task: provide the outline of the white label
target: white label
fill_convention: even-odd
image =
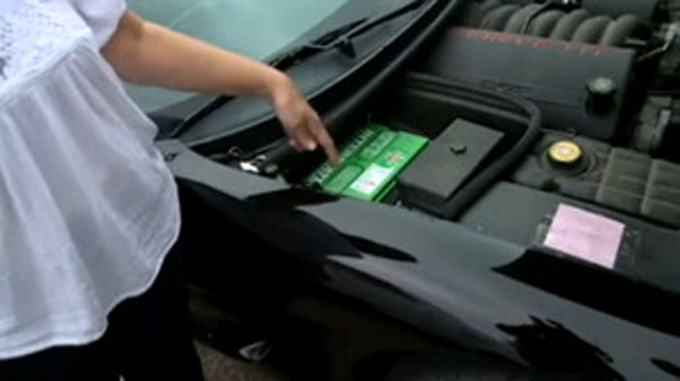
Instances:
[[[390,169],[374,164],[373,164],[351,185],[351,189],[368,195],[374,192],[392,172]]]
[[[624,235],[625,225],[618,221],[568,205],[560,204],[546,237],[544,244],[549,247],[610,269],[614,268],[621,243]]]

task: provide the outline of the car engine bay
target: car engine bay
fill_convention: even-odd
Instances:
[[[380,93],[335,134],[344,161],[335,169],[318,156],[267,164],[254,170],[266,175],[281,175],[296,187],[409,209],[458,223],[484,235],[521,245],[531,250],[555,251],[545,245],[546,234],[563,204],[624,224],[614,262],[606,266],[633,279],[671,290],[680,290],[676,270],[680,265],[674,253],[680,225],[680,152],[676,149],[680,135],[680,103],[676,98],[680,75],[680,1],[552,1],[544,2],[484,0],[470,3],[438,40],[411,63],[408,74]]]
[[[471,88],[498,91],[528,100],[537,106],[542,116],[541,132],[532,146],[505,176],[506,181],[535,189],[562,195],[596,204],[670,228],[680,228],[680,152],[676,148],[680,132],[680,103],[675,99],[680,72],[679,3],[662,1],[549,1],[541,4],[525,1],[488,0],[471,3],[442,39],[415,64],[414,71],[464,84]],[[399,99],[412,91],[408,89],[372,111],[372,118],[402,119],[391,124],[433,139],[449,125],[434,128],[417,125],[441,125],[442,110],[434,110],[416,99]],[[462,164],[469,176],[453,182],[460,183],[475,176],[485,157],[492,156],[497,142],[471,137],[469,142],[447,142],[468,151],[457,155],[465,162],[468,155],[477,155],[472,164]],[[428,179],[411,178],[417,170],[409,169],[398,187],[407,204],[413,205],[414,184]],[[431,213],[441,215],[441,203],[418,200],[415,205]],[[440,191],[443,201],[455,193],[456,186],[446,190],[422,189],[424,197]],[[440,167],[448,164],[435,161],[429,167]],[[448,173],[459,173],[461,168],[449,168]],[[442,174],[431,173],[430,177],[440,179]],[[319,182],[311,176],[306,183]],[[483,128],[469,133],[477,136]],[[356,177],[346,172],[343,176]]]
[[[677,98],[680,78],[680,1],[668,0],[602,1],[571,1],[481,0],[467,3],[442,34],[411,60],[405,74],[388,84],[334,126],[334,135],[341,152],[342,164],[333,168],[319,153],[287,156],[275,145],[248,147],[244,140],[206,155],[217,162],[268,177],[281,177],[294,188],[400,207],[458,223],[479,233],[527,247],[545,250],[545,235],[563,203],[624,225],[616,262],[606,266],[668,289],[680,290],[675,271],[680,267],[674,252],[680,226],[680,151],[676,149],[680,136],[680,102]],[[645,259],[654,254],[654,265],[644,265]]]

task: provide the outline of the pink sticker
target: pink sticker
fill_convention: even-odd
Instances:
[[[625,227],[623,223],[571,206],[560,204],[544,242],[546,246],[607,268],[613,268],[616,260],[618,251],[623,237]]]

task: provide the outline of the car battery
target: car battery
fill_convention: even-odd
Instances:
[[[340,164],[336,167],[326,162],[303,181],[307,186],[320,188],[327,192],[370,201],[382,201],[394,190],[398,174],[427,146],[428,142],[426,138],[406,132],[392,130],[386,126],[370,123],[358,129],[342,147],[340,153]]]

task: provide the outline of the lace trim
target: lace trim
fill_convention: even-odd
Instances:
[[[88,27],[78,16],[75,10],[65,1],[43,0],[19,0],[19,4],[15,5],[9,12],[0,14],[0,83],[19,76],[41,69],[51,58],[70,46],[77,39],[88,35],[89,31]]]

